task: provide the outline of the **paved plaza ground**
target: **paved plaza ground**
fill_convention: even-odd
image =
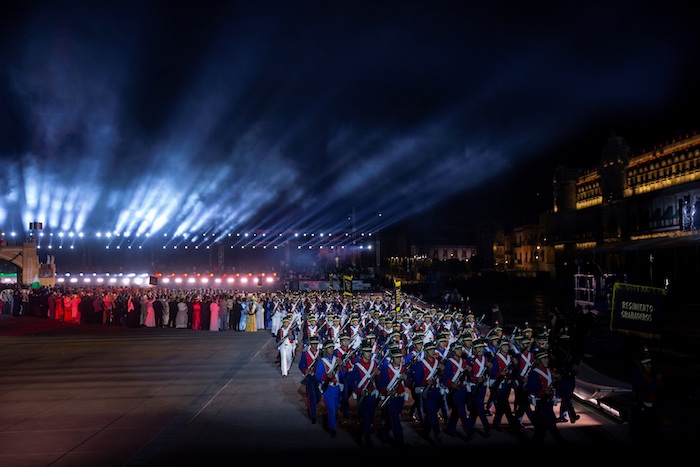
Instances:
[[[460,437],[444,437],[440,445],[420,436],[416,426],[407,419],[403,422],[407,445],[402,449],[376,441],[373,451],[364,450],[356,440],[357,420],[341,420],[337,438],[331,438],[320,423],[312,426],[306,412],[300,387],[301,375],[295,364],[289,377],[283,378],[275,361],[276,347],[268,330],[254,333],[197,331],[188,329],[134,328],[100,325],[72,324],[34,318],[0,317],[0,384],[3,394],[0,413],[0,464],[6,467],[31,466],[83,466],[264,465],[387,465],[386,462],[411,461],[413,465],[427,465],[456,458],[483,459],[527,453],[539,456],[542,449],[552,454],[559,450],[548,437],[543,448],[529,448],[530,426],[521,433],[494,432],[488,438],[478,435],[468,441]],[[642,448],[628,437],[628,427],[580,404],[581,418],[577,424],[561,424],[561,431],[570,443],[566,448],[580,458],[595,459],[602,455],[599,448],[613,449],[615,455],[633,456]],[[696,421],[680,415],[676,409],[665,419],[658,447],[664,446],[665,455],[677,456],[697,435]]]

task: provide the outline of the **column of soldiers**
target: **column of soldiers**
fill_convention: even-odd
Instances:
[[[535,442],[541,442],[548,431],[556,441],[564,442],[555,424],[563,419],[554,415],[556,400],[567,396],[558,392],[562,371],[571,372],[570,361],[555,368],[550,349],[550,336],[545,326],[533,337],[533,329],[526,323],[507,335],[499,325],[485,326],[467,309],[442,310],[417,306],[408,299],[397,305],[389,298],[348,298],[313,295],[304,298],[286,317],[277,339],[280,343],[297,315],[300,323],[294,334],[302,353],[298,366],[306,389],[307,411],[313,424],[317,422],[317,405],[323,403],[322,416],[323,427],[332,437],[336,437],[339,417],[346,423],[359,423],[357,442],[371,449],[373,432],[381,442],[404,446],[402,421],[414,423],[418,432],[427,439],[439,444],[443,435],[457,436],[467,441],[477,434],[488,437],[492,431],[520,432],[526,419],[533,427]],[[566,409],[573,424],[578,418],[571,404],[567,403]]]

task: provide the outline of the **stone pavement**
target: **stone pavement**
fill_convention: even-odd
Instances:
[[[406,446],[402,449],[375,440],[374,450],[366,451],[356,442],[357,420],[341,420],[337,438],[331,438],[320,424],[312,425],[307,417],[299,382],[302,377],[295,364],[289,377],[283,378],[275,361],[276,349],[269,331],[253,333],[196,331],[184,329],[137,328],[59,323],[37,318],[14,318],[2,316],[0,320],[0,391],[0,465],[5,467],[36,466],[108,466],[291,465],[392,465],[396,462],[424,465],[455,459],[474,460],[507,459],[512,455],[555,455],[563,449],[578,459],[598,460],[646,453],[647,446],[641,446],[629,439],[627,426],[585,406],[580,406],[581,419],[575,424],[559,424],[568,445],[559,449],[548,436],[544,446],[536,449],[527,443],[533,431],[528,427],[518,433],[494,432],[487,438],[480,434],[468,441],[460,437],[444,437],[440,445],[421,437],[413,423],[405,419]],[[662,446],[669,459],[681,454],[694,435],[684,429],[682,416],[666,419],[657,449]]]

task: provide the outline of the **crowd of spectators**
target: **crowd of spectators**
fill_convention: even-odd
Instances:
[[[164,327],[209,330],[242,330],[240,324],[248,306],[254,302],[261,305],[264,313],[260,328],[269,328],[270,324],[274,293],[250,292],[213,288],[172,289],[160,287],[114,286],[36,287],[15,285],[0,291],[2,302],[2,314],[18,317],[32,317],[50,319],[74,323],[124,326],[133,327]]]

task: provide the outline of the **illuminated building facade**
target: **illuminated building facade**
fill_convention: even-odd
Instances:
[[[502,233],[494,238],[495,267],[505,270],[527,270],[543,272],[554,278],[565,278],[585,268],[594,273],[609,272],[625,272],[633,283],[658,287],[671,287],[677,290],[693,290],[700,276],[700,135],[690,135],[656,147],[639,155],[633,155],[624,138],[613,135],[604,147],[600,164],[596,169],[583,173],[577,169],[557,168],[554,175],[553,211],[540,214],[538,224],[515,229],[510,235]]]

